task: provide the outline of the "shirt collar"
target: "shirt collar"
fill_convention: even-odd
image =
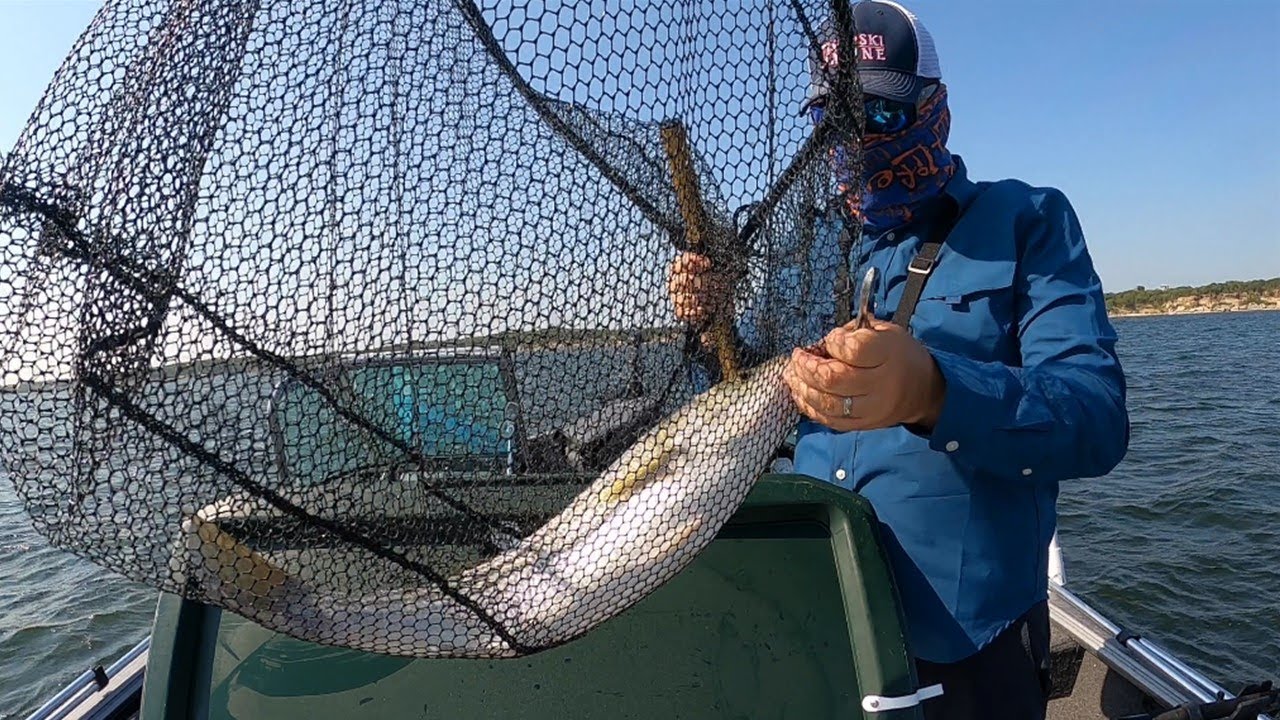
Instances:
[[[944,192],[951,196],[957,203],[960,208],[966,208],[978,191],[977,185],[968,178],[966,167],[960,155],[952,153],[955,166],[953,175],[944,188]]]

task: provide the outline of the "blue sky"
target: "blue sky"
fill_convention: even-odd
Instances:
[[[909,3],[935,35],[953,110],[952,150],[962,155],[976,179],[1011,177],[1063,189],[1076,206],[1106,289],[1280,276],[1280,3],[1273,0],[1220,0],[1210,3],[1187,0],[916,0]],[[0,0],[0,150],[10,148],[43,88],[100,3],[77,0]]]

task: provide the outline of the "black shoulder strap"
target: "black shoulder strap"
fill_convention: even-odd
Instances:
[[[905,290],[891,321],[904,328],[908,326],[922,293],[926,281],[936,265],[937,257],[946,239],[958,220],[959,210],[957,202],[949,194],[943,193],[927,238],[909,265]]]

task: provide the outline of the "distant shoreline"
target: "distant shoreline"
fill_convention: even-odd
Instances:
[[[1159,310],[1109,313],[1109,317],[1113,319],[1122,318],[1159,317],[1189,315],[1236,314],[1258,312],[1273,312],[1280,311],[1280,306],[1264,306],[1262,307],[1228,308],[1215,309]]]
[[[1233,312],[1280,310],[1280,277],[1269,279],[1220,282],[1198,287],[1183,286],[1172,288],[1164,286],[1154,289],[1139,286],[1135,289],[1105,294],[1109,317],[1131,317],[1169,315],[1191,315]]]

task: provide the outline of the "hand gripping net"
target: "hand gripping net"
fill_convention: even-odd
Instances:
[[[851,62],[817,63],[828,40],[849,49],[854,33],[849,5],[820,2],[615,4],[375,1],[126,0],[106,3],[64,61],[0,171],[0,332],[3,336],[0,424],[5,466],[38,530],[52,542],[143,583],[233,611],[296,638],[396,655],[427,657],[511,657],[565,643],[632,605],[687,565],[731,515],[795,422],[776,358],[814,337],[795,337],[806,312],[775,279],[798,268],[835,196],[827,155],[836,144],[859,146],[861,101]],[[706,254],[733,281],[733,305],[695,328],[676,322],[667,292],[667,268],[681,248]],[[801,108],[815,71],[835,90],[819,126]],[[732,341],[732,323],[753,316],[752,352]]]

